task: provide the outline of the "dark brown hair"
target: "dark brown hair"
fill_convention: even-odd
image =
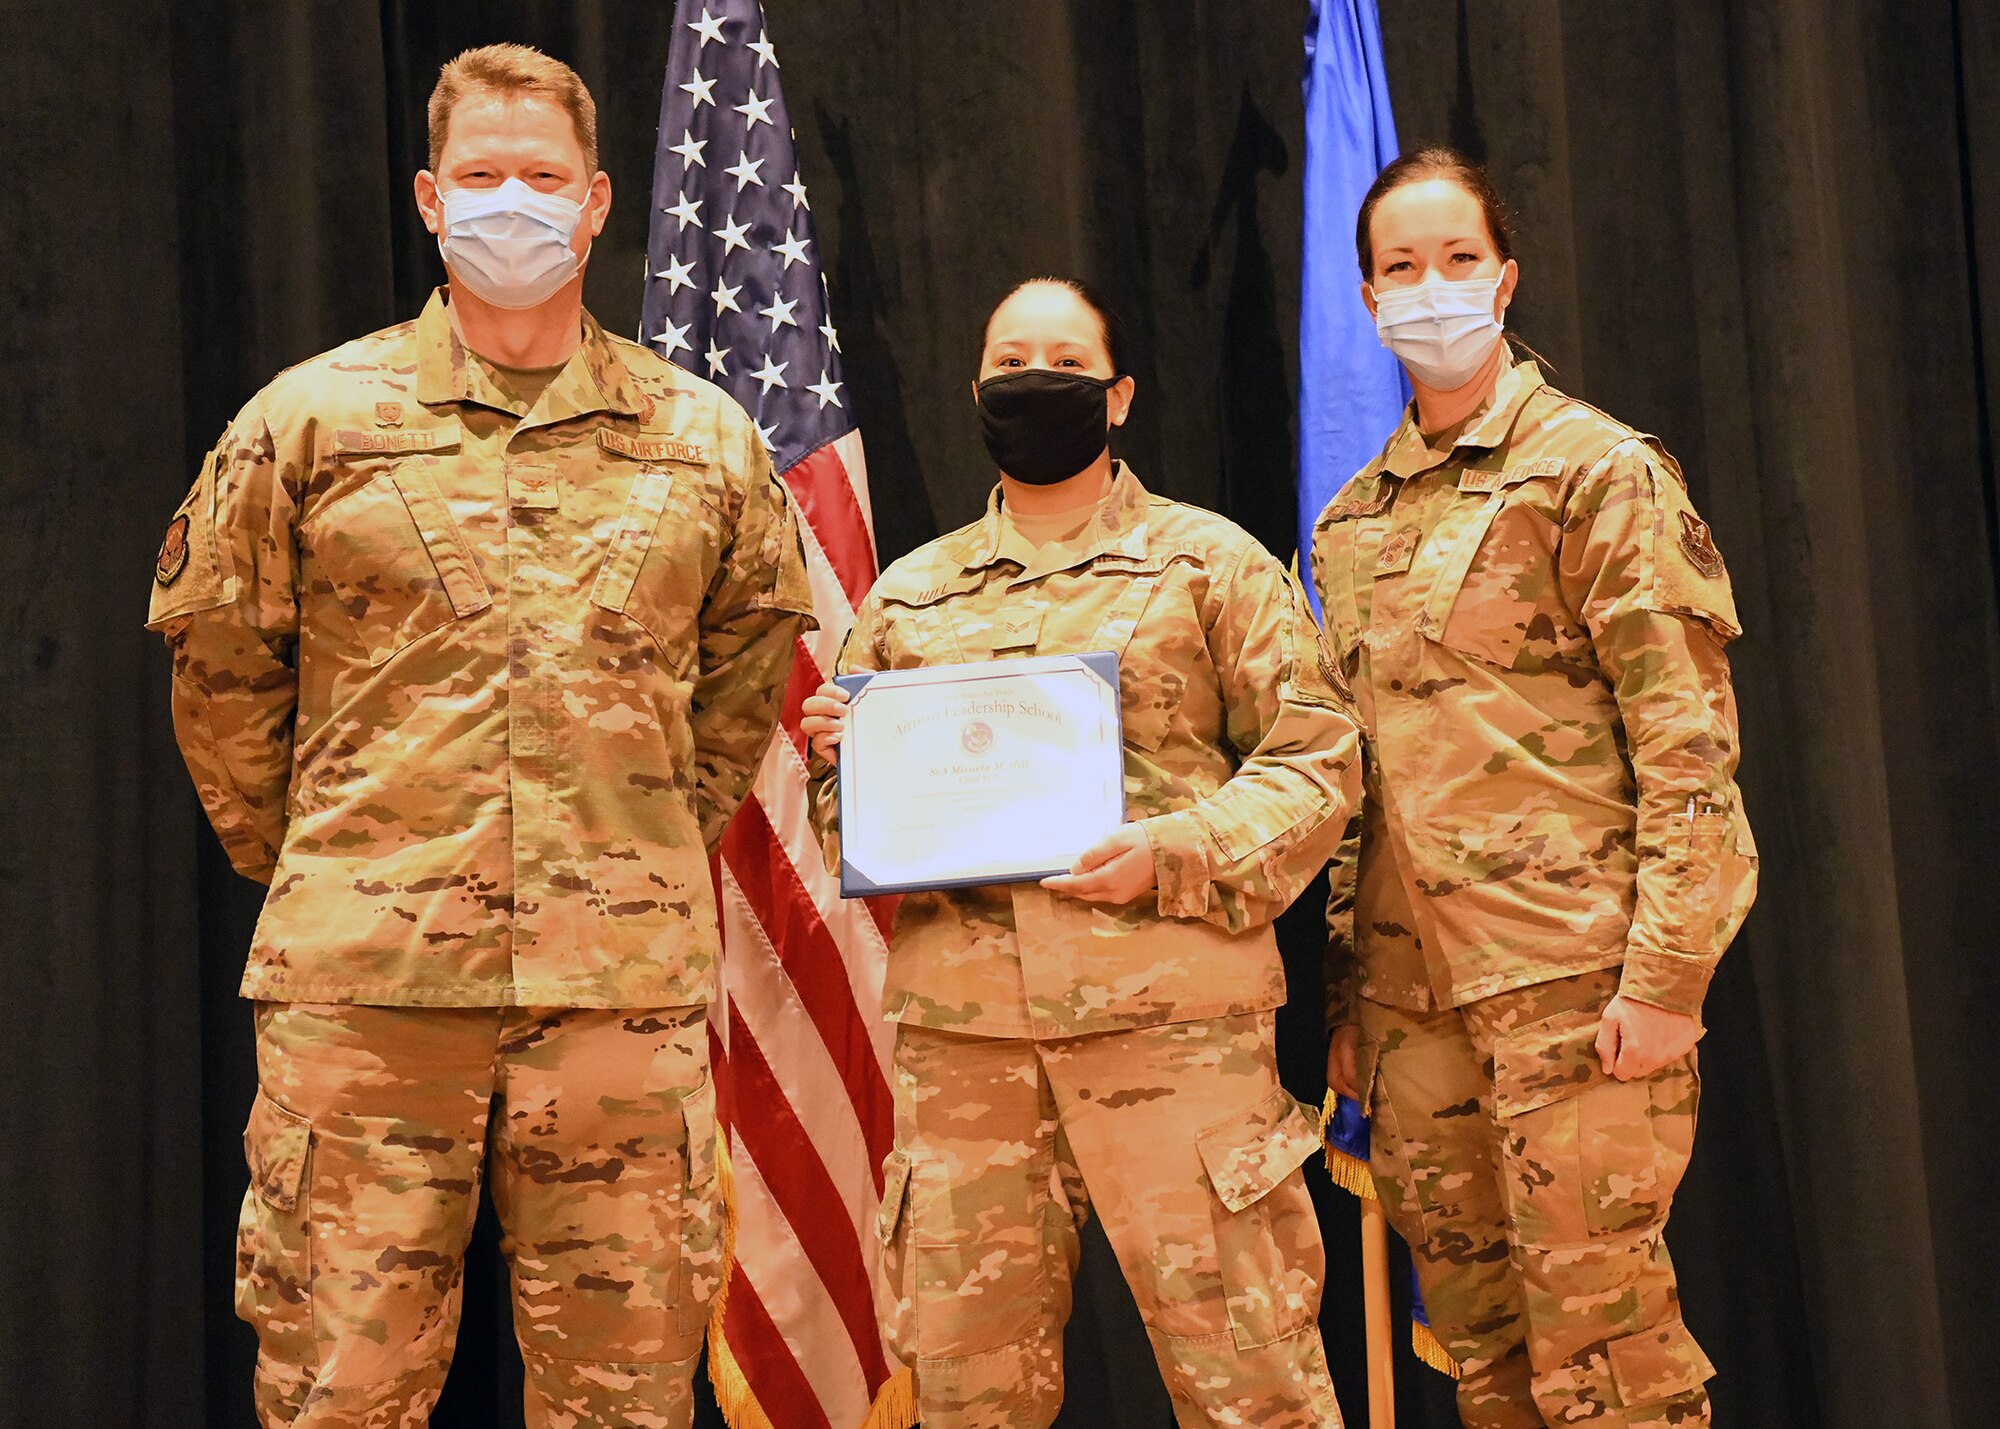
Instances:
[[[429,166],[435,172],[445,145],[451,113],[461,99],[481,91],[513,96],[532,94],[551,101],[568,113],[584,156],[587,180],[597,169],[597,121],[594,100],[578,75],[568,65],[526,45],[499,43],[465,51],[443,66],[427,106]]]
[[[1382,197],[1401,186],[1443,177],[1459,186],[1479,203],[1494,250],[1503,262],[1516,258],[1514,233],[1508,212],[1484,167],[1459,151],[1446,146],[1429,145],[1398,157],[1382,169],[1365,195],[1357,217],[1356,250],[1364,282],[1373,282],[1373,249],[1371,230],[1372,215]]]
[[[1053,285],[1068,291],[1090,309],[1097,319],[1106,351],[1114,373],[1121,376],[1128,374],[1125,329],[1122,321],[1094,287],[1079,280],[1055,276],[1030,277],[1014,285],[994,304],[982,329],[982,346],[990,330],[993,314],[1015,295],[1032,286]]]

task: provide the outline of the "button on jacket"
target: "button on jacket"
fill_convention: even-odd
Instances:
[[[151,620],[172,646],[174,727],[209,816],[238,870],[271,884],[241,990],[254,999],[402,1004],[657,1007],[705,1002],[712,991],[717,938],[707,855],[747,788],[774,729],[797,633],[810,626],[810,603],[795,520],[749,419],[726,395],[634,344],[608,337],[586,314],[582,345],[527,411],[458,340],[441,292],[416,320],[356,341],[281,374],[236,417],[169,526],[154,575]]]
[[[1350,678],[1369,743],[1361,824],[1335,866],[1329,1016],[1351,1020],[1354,995],[1413,1009],[1456,1006],[1539,982],[1622,964],[1622,991],[1640,1001],[1692,1014],[1755,893],[1756,854],[1736,784],[1737,720],[1724,644],[1739,633],[1727,571],[1673,461],[1659,444],[1547,385],[1532,362],[1506,370],[1488,407],[1431,445],[1408,416],[1385,449],[1327,508],[1316,525],[1312,557],[1330,643]]]
[[[1127,819],[1142,820],[1154,854],[1159,889],[1123,907],[1087,903],[1027,883],[912,894],[902,898],[891,940],[884,1008],[894,1020],[981,1035],[1052,1037],[1265,1010],[1284,1001],[1283,969],[1269,924],[1327,860],[1351,811],[1358,784],[1356,730],[1297,583],[1249,534],[1216,515],[1152,495],[1121,464],[1111,491],[1079,534],[1035,548],[1010,529],[996,489],[985,517],[893,563],[862,603],[837,665],[843,673],[1107,650],[1119,653]],[[837,772],[814,759],[813,814],[837,867]]]

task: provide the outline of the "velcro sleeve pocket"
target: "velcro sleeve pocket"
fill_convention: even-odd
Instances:
[[[1282,1183],[1297,1168],[1321,1149],[1322,1141],[1317,1118],[1280,1086],[1247,1114],[1203,1129],[1197,1133],[1197,1149],[1219,1200],[1232,1212],[1242,1211]]]
[[[216,491],[222,455],[220,448],[209,455],[192,487],[170,520],[156,558],[147,629],[164,630],[171,624],[191,614],[220,607],[234,599],[236,584],[227,565],[217,524]]]
[[[282,1106],[259,1090],[243,1138],[253,1189],[259,1198],[276,1209],[289,1212],[297,1210],[305,1183],[310,1153],[311,1127],[309,1120]]]
[[[1501,1119],[1517,1116],[1574,1096],[1609,1079],[1595,1050],[1601,1017],[1591,1010],[1576,1010],[1529,1025],[1497,1039],[1495,1046],[1495,1110]]]

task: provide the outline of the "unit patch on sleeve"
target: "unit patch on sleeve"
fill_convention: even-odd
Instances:
[[[184,513],[173,518],[168,527],[156,559],[155,578],[160,587],[169,587],[178,579],[187,566],[189,555],[188,535],[190,524],[189,516]]]
[[[1691,511],[1684,509],[1678,513],[1682,528],[1679,544],[1682,552],[1694,568],[1710,580],[1723,576],[1725,568],[1723,560],[1713,541],[1708,525]]]

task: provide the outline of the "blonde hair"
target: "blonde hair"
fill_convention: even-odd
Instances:
[[[576,72],[566,64],[531,47],[502,42],[465,51],[444,65],[427,105],[429,164],[434,171],[439,165],[452,112],[461,99],[478,90],[507,95],[537,95],[558,105],[569,113],[590,174],[597,170],[596,106],[588,90]]]

